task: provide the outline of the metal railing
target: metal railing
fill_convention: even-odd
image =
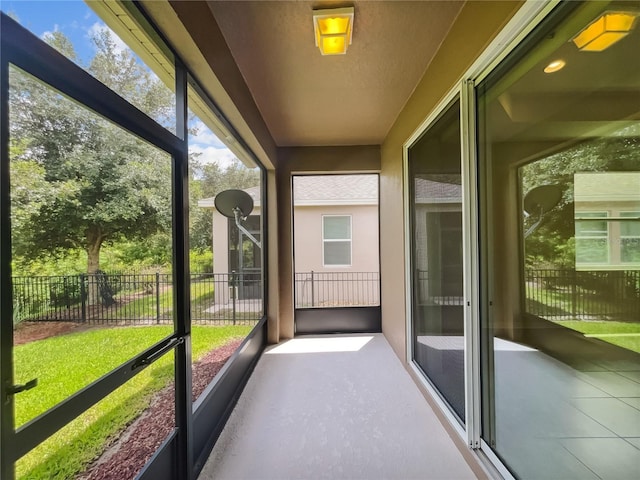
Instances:
[[[93,324],[165,324],[173,322],[173,275],[162,273],[140,274],[98,273],[92,275],[50,276],[20,276],[12,278],[13,287],[14,323],[22,321],[68,321]],[[219,325],[232,324],[253,324],[262,317],[263,311],[261,274],[245,274],[232,272],[220,274],[192,274],[190,279],[191,299],[191,318],[193,322]]]
[[[579,271],[569,269],[565,270],[525,270],[526,312],[545,318],[556,319],[607,320],[640,321],[640,271]]]
[[[540,317],[559,320],[564,319],[601,320],[615,319],[625,321],[640,321],[640,271],[635,270],[617,271],[578,271],[570,269],[527,269],[525,273],[525,307],[527,312]],[[417,270],[415,280],[418,306],[459,306],[464,304],[461,290],[462,278],[457,279],[455,275],[450,275],[454,280],[449,284],[443,283],[442,278],[436,278],[435,283],[430,282],[428,270]]]
[[[415,279],[417,291],[417,302],[419,306],[459,306],[463,305],[463,295],[462,288],[463,282],[461,269],[449,274],[442,272],[441,277],[434,280],[429,278],[429,270],[417,269]],[[447,283],[442,280],[448,279]]]
[[[311,271],[295,273],[295,308],[316,308],[362,306],[380,306],[380,281],[378,272],[317,272]]]

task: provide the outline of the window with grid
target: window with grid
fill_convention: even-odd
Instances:
[[[609,253],[607,212],[576,212],[575,229],[575,238],[576,264],[582,264],[607,263],[609,260]]]
[[[323,266],[351,266],[351,249],[352,245],[351,222],[352,219],[350,215],[325,215],[323,218]]]
[[[620,257],[622,263],[636,263],[640,264],[640,211],[633,212],[621,212],[620,217],[632,217],[628,220],[621,221],[620,226]]]

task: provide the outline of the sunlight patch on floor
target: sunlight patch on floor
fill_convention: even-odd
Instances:
[[[374,338],[373,336],[334,336],[320,338],[312,337],[291,339],[264,352],[266,355],[275,354],[325,353],[346,352],[356,352],[360,350]]]

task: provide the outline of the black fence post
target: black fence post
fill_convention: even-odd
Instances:
[[[578,273],[574,268],[572,271],[573,275],[571,284],[572,294],[572,307],[571,313],[574,320],[578,319],[577,318],[577,281]]]
[[[231,279],[232,301],[232,317],[233,325],[237,324],[236,323],[236,272],[232,270],[231,275]]]
[[[159,278],[160,275],[159,272],[156,272],[155,288],[156,292],[156,323],[159,324],[160,322],[160,296],[159,289],[160,285]]]
[[[314,272],[312,269],[311,274],[311,306],[314,307],[315,305],[314,283]]]
[[[81,318],[83,323],[87,322],[86,301],[86,287],[85,283],[86,277],[84,274],[80,274],[80,286],[81,308]]]
[[[67,276],[63,276],[63,292],[66,310],[69,311],[71,306],[70,303],[69,293],[68,280]]]

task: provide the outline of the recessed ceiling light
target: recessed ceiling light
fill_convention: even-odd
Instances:
[[[560,70],[565,67],[566,63],[564,60],[562,60],[558,59],[553,61],[547,65],[544,69],[545,74],[546,73],[554,73]]]

